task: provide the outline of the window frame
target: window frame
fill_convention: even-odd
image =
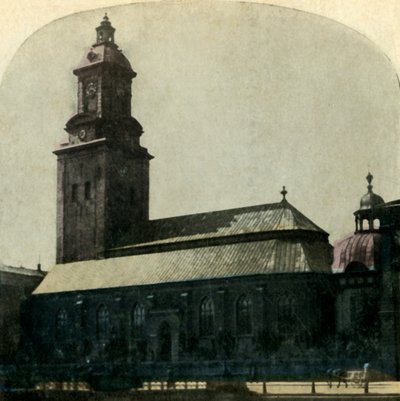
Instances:
[[[205,296],[201,301],[199,307],[199,330],[200,336],[206,337],[207,336],[211,336],[215,335],[215,312],[214,303],[210,296]]]
[[[239,335],[251,335],[253,331],[252,310],[252,301],[250,297],[245,294],[241,294],[238,298],[236,302],[236,306],[235,310],[236,314],[236,333]]]
[[[132,331],[134,336],[136,336],[142,332],[145,326],[146,318],[146,312],[144,306],[139,302],[138,302],[134,304],[134,305],[131,312],[131,325]]]

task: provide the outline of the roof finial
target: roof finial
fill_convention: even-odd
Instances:
[[[282,191],[280,192],[283,198],[282,197],[282,201],[286,200],[286,196],[288,192],[287,193],[286,189],[284,185],[282,188]]]
[[[103,20],[107,20],[108,22],[109,19],[106,11],[105,14],[103,18]]]
[[[368,174],[366,178],[368,183],[367,189],[368,187],[368,192],[372,192],[373,185],[371,183],[373,179],[373,176],[369,171]]]

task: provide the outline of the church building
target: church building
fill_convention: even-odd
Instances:
[[[106,15],[96,30],[96,40],[73,72],[78,80],[77,113],[65,124],[69,141],[54,151],[57,158],[57,263],[24,305],[23,326],[19,366],[29,371],[32,381],[86,379],[93,385],[98,378],[123,376],[132,387],[138,377],[142,380],[166,378],[209,380],[227,376],[241,379],[313,377],[331,367],[360,368],[367,360],[376,369],[399,378],[399,265],[400,201],[386,203],[372,191],[372,176],[368,175],[368,190],[355,214],[355,233],[332,247],[327,233],[305,216],[289,202],[285,186],[275,203],[153,220],[149,220],[149,166],[153,156],[140,143],[143,127],[131,114],[132,81],[136,74],[114,40],[115,31]]]

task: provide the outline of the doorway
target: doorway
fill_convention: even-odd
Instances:
[[[159,329],[159,357],[161,361],[171,361],[171,345],[172,341],[171,335],[171,331],[170,327],[168,323],[164,321],[160,326]]]

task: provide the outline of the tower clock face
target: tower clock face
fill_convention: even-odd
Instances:
[[[86,88],[86,94],[88,97],[92,97],[96,94],[97,90],[96,84],[93,82],[89,82]]]
[[[83,140],[84,138],[85,140],[86,135],[86,131],[83,129],[79,131],[78,135],[79,139]]]

